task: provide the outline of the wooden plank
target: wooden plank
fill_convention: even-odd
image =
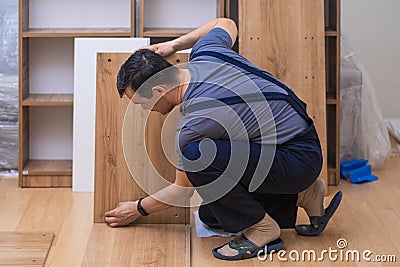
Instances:
[[[144,35],[144,0],[139,0],[140,5],[139,8],[139,15],[138,13],[139,19],[139,24],[138,29],[139,27],[139,31],[138,33],[139,37],[143,37]]]
[[[28,37],[32,38],[37,37],[48,37],[46,38],[53,37],[130,37],[130,28],[30,28],[22,32],[22,37],[26,38]]]
[[[25,265],[36,266],[43,266],[45,262],[52,243],[54,238],[54,233],[30,232],[0,232],[0,266],[21,266]]]
[[[61,175],[72,175],[72,160],[29,160],[24,167],[23,171],[23,175],[54,175],[52,176]]]
[[[73,94],[29,94],[24,100],[23,98],[22,105],[25,106],[72,106],[73,104]]]
[[[71,188],[72,186],[72,176],[70,175],[37,175],[29,176],[23,175],[22,187],[27,188],[41,188],[48,187]]]
[[[136,184],[125,162],[124,151],[122,144],[123,125],[129,133],[136,133],[141,131],[139,127],[145,126],[146,113],[140,108],[131,111],[136,113],[126,113],[134,118],[133,123],[124,126],[124,119],[129,103],[127,98],[120,98],[115,87],[115,80],[121,65],[131,54],[113,53],[99,53],[97,67],[96,139],[95,146],[95,176],[94,205],[94,222],[104,222],[104,213],[109,210],[114,209],[119,202],[136,200],[141,197],[145,197],[146,193]],[[128,162],[130,166],[137,163],[140,175],[151,180],[150,173],[151,167],[146,162],[147,155],[138,155],[135,147],[144,146],[144,140],[147,141],[148,154],[154,165],[163,177],[171,183],[175,178],[175,169],[166,159],[162,153],[161,138],[161,129],[164,118],[158,114],[152,114],[146,125],[152,129],[147,132],[146,138],[127,138],[132,141],[125,145],[125,152],[133,156],[134,162]],[[138,219],[138,223],[186,223],[186,208],[172,208],[162,212],[153,214],[145,218]],[[174,64],[188,60],[188,54],[176,54],[168,59]]]
[[[130,0],[130,9],[131,7],[130,14],[130,37],[135,37],[135,22],[136,18],[135,14],[136,10],[136,0]]]
[[[324,62],[325,58],[324,35],[324,0],[302,0],[298,1],[286,0],[259,0],[251,1],[239,0],[239,52],[260,67],[272,73],[294,90],[299,97],[308,104],[308,113],[314,120],[321,142],[324,159],[326,159],[327,151],[326,146],[326,111],[325,88],[325,69]],[[325,161],[320,177],[327,182],[327,165]]]
[[[136,225],[131,227],[117,228],[111,228],[103,224],[94,224],[81,267],[104,266],[169,266],[173,267],[178,266],[185,266],[185,246],[189,246],[185,237],[186,229],[186,225],[162,225],[158,224],[144,225]]]
[[[178,37],[188,33],[194,30],[194,28],[144,28],[143,32],[143,36],[146,37]]]
[[[29,93],[29,39],[22,38],[22,31],[28,27],[29,19],[29,0],[19,0],[19,7],[18,11],[19,13],[18,19],[19,23],[18,52],[18,89],[19,93],[18,100],[18,122],[19,126],[18,141],[19,148],[18,155],[19,186],[22,186],[22,169],[28,159],[29,155],[29,110],[22,107],[22,99],[26,97]]]

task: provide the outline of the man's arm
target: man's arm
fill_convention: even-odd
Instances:
[[[210,31],[215,28],[221,28],[225,30],[230,36],[232,40],[232,46],[235,42],[237,37],[237,28],[236,24],[233,20],[225,18],[218,18],[207,22],[191,32],[171,41],[166,42],[152,45],[147,47],[143,47],[143,49],[148,49],[153,51],[165,57],[169,56],[178,51],[186,49],[192,48],[197,41],[204,36]]]
[[[186,173],[178,170],[176,172],[176,178],[174,184],[170,185],[151,196],[144,198],[141,203],[142,206],[147,213],[152,213],[164,210],[173,206],[165,203],[174,203],[183,206],[189,198],[193,195],[194,189],[191,188],[192,186],[186,175]],[[105,214],[105,221],[112,227],[124,226],[130,224],[142,216],[137,209],[138,200],[133,202],[121,202],[115,209],[110,211]]]

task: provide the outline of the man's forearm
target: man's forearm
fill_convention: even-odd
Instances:
[[[199,27],[191,32],[180,37],[174,40],[173,39],[174,46],[174,50],[177,51],[192,48],[197,41],[204,36],[212,29],[218,26],[218,24],[224,24],[229,23],[232,21],[230,19],[222,18],[218,18],[207,22],[203,24]]]
[[[145,211],[149,213],[153,213],[167,209],[173,206],[184,206],[188,200],[189,200],[193,193],[194,189],[187,188],[178,186],[174,184],[168,186],[154,194],[143,199],[141,204]]]

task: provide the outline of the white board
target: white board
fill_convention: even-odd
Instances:
[[[98,52],[118,52],[129,53],[134,51],[143,46],[149,45],[151,39],[145,38],[75,38],[75,45],[74,72],[74,104],[73,127],[73,183],[72,190],[75,192],[92,192],[94,191],[95,131],[96,90],[96,56]]]

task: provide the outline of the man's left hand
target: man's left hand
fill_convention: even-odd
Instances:
[[[140,218],[141,216],[137,209],[137,201],[133,202],[123,202],[119,203],[117,207],[114,209],[105,213],[105,220],[107,224],[111,227],[115,227],[126,226]]]

